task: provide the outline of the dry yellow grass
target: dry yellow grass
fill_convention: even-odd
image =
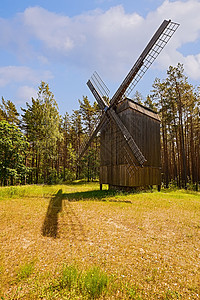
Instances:
[[[31,195],[22,197],[5,198],[0,200],[0,286],[2,299],[37,299],[41,285],[45,285],[51,276],[56,274],[63,263],[71,264],[75,263],[82,269],[86,269],[90,266],[97,265],[109,275],[113,274],[120,291],[115,290],[114,294],[107,295],[105,299],[129,299],[123,290],[127,283],[138,287],[139,293],[131,299],[200,299],[200,193],[194,193],[181,191],[110,195],[107,191],[97,192],[92,191],[98,189],[98,185],[86,185],[60,186],[53,189],[52,194],[61,189],[56,195],[35,196]],[[19,280],[19,273],[25,264],[34,264],[34,269],[27,280]]]

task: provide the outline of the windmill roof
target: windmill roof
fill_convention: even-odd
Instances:
[[[159,117],[158,113],[151,109],[147,107],[132,100],[133,99],[126,98],[123,102],[119,103],[117,107],[117,113],[119,113],[123,111],[128,109],[132,109],[134,110],[158,121],[160,121],[160,117]]]

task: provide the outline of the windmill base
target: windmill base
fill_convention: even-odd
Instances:
[[[134,187],[126,186],[119,186],[109,185],[109,190],[112,190],[126,192],[135,192],[143,190],[151,189],[153,188],[152,185],[150,186],[151,185],[147,186]],[[161,190],[161,186],[159,185],[157,185],[158,192],[159,191]],[[102,186],[101,183],[100,186]],[[101,187],[100,188],[101,190]]]
[[[101,166],[100,169],[100,185],[104,184],[108,184],[109,188],[128,190],[141,189],[141,187],[146,187],[155,185],[160,186],[161,184],[161,171],[160,167],[139,167],[136,169],[138,170],[133,173],[128,172],[128,169],[126,165],[120,165],[116,166]]]

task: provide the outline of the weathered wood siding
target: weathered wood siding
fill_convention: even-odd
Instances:
[[[104,128],[101,133],[101,155],[100,178],[100,183],[106,183],[110,185],[121,186],[142,186],[158,184],[159,185],[161,181],[160,166],[160,121],[158,115],[154,112],[142,106],[137,104],[130,100],[127,100],[118,106],[116,111],[119,116],[133,137],[138,146],[147,160],[147,161],[142,169],[137,163],[133,156],[128,153],[126,143],[122,135],[114,123],[110,121]]]

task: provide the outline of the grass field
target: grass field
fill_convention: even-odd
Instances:
[[[72,185],[46,186],[5,187],[0,189],[0,299],[138,299],[200,299],[200,193],[181,191],[142,192],[133,194],[126,194],[111,192],[107,190],[99,191],[98,183],[82,184],[77,183]]]

